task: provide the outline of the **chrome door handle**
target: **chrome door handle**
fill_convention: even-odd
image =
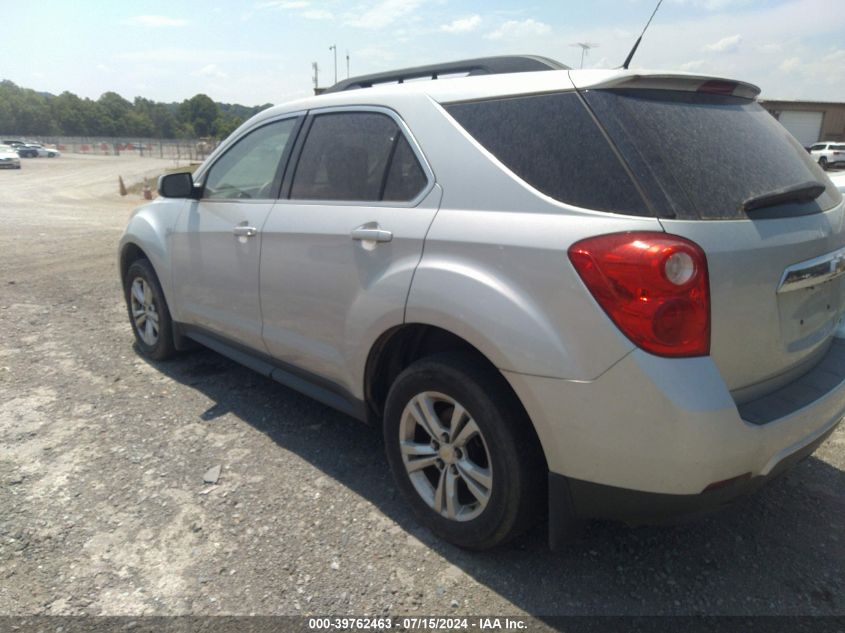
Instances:
[[[384,242],[389,242],[393,240],[393,235],[390,231],[378,228],[373,228],[365,226],[362,226],[355,229],[350,233],[353,240],[363,241]]]
[[[233,228],[233,234],[237,236],[251,237],[256,235],[258,231],[255,227],[243,225],[238,225]]]

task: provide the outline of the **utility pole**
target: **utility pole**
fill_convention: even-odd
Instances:
[[[319,68],[317,62],[312,62],[313,76],[313,81],[315,90],[317,90],[319,86],[318,77]]]
[[[336,84],[337,82],[337,47],[335,43],[334,45],[330,46],[329,49],[330,50],[334,52],[334,80]]]
[[[584,69],[583,68],[584,59],[585,55],[591,49],[599,46],[599,44],[587,42],[578,42],[571,45],[576,46],[582,49],[581,55],[580,68]]]
[[[348,49],[346,52],[346,56],[347,76],[347,80],[350,76],[350,57]]]

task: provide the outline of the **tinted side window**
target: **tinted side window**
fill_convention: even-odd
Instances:
[[[381,199],[384,177],[394,142],[400,133],[397,124],[385,114],[366,112],[349,112],[318,115],[314,119],[303,148],[292,183],[291,198],[311,200],[376,201]]]
[[[414,199],[426,185],[426,177],[404,134],[400,133],[397,139],[393,157],[387,175],[382,199],[388,201],[409,201]]]
[[[570,92],[547,95],[491,100],[482,102],[448,105],[446,109],[468,133],[518,176],[543,193],[559,201],[590,209],[637,215],[650,215],[648,210],[629,177],[577,95]]]
[[[278,167],[296,125],[297,119],[285,119],[264,126],[248,134],[240,140],[216,161],[207,174],[205,181],[204,198],[217,199],[262,199],[274,197],[278,185],[277,174]]]

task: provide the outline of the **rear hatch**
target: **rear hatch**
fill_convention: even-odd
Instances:
[[[632,174],[652,213],[658,217],[667,232],[685,237],[701,245],[708,259],[711,300],[711,356],[738,402],[749,400],[794,379],[817,363],[829,346],[845,306],[845,250],[842,196],[803,148],[754,98],[753,86],[716,79],[675,76],[608,75],[599,80],[572,71],[572,81]]]

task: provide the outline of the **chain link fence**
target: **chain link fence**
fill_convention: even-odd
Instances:
[[[56,147],[61,153],[117,156],[122,155],[134,155],[191,161],[202,161],[217,147],[219,141],[212,139],[143,139],[120,137],[55,137],[7,134],[0,134],[0,140],[22,140],[26,142],[35,142]]]

